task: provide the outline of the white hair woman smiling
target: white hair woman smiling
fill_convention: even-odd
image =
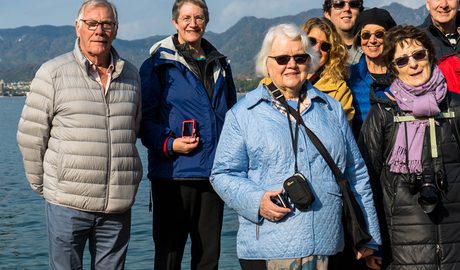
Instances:
[[[281,25],[274,26],[269,29],[263,41],[261,49],[257,55],[256,60],[255,69],[258,76],[268,77],[267,64],[267,60],[272,50],[273,45],[273,41],[277,38],[285,37],[291,40],[299,40],[305,53],[309,55],[308,68],[308,73],[313,73],[316,69],[319,64],[319,58],[313,48],[309,43],[308,38],[304,31],[298,27],[292,24],[279,24]]]
[[[319,57],[316,51],[310,46],[307,35],[298,27],[292,24],[280,24],[269,29],[263,41],[261,50],[256,57],[256,74],[270,77],[273,83],[282,93],[288,99],[297,99],[300,93],[302,86],[305,82],[309,73],[314,72],[317,68],[319,64]]]
[[[359,249],[360,257],[370,255],[380,241],[377,218],[373,203],[366,167],[360,155],[344,112],[339,102],[311,85],[307,80],[308,73],[316,71],[319,61],[319,54],[310,45],[305,32],[290,23],[271,27],[263,42],[262,48],[256,59],[256,69],[259,74],[270,78],[273,83],[267,85],[263,83],[250,92],[227,113],[217,149],[211,176],[211,184],[227,205],[237,211],[239,218],[237,249],[242,270],[288,269],[319,270],[327,269],[328,257],[343,249],[342,209],[342,197],[333,173],[307,136],[306,131],[286,112],[295,108],[305,124],[320,138],[342,171],[347,173],[347,178],[366,216],[370,234],[375,238]],[[310,187],[315,199],[302,206],[295,201],[279,203],[285,196],[282,186],[285,180],[293,178]]]

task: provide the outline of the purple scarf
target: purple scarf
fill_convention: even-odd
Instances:
[[[408,115],[412,115],[416,117],[426,117],[433,116],[440,113],[439,104],[445,97],[447,92],[447,87],[444,76],[436,65],[433,65],[432,76],[424,85],[416,87],[411,87],[403,83],[399,78],[394,81],[390,88],[391,93],[395,96],[398,106]],[[429,119],[424,120],[418,120],[400,123],[394,148],[389,163],[391,172],[400,173],[407,173],[408,166],[410,173],[421,173],[422,169],[421,160],[423,143],[426,127],[429,127]],[[406,164],[406,153],[408,152],[408,158],[409,164]],[[405,133],[405,124],[407,127],[407,136]],[[406,145],[406,135],[408,142]],[[407,144],[408,150],[406,149]]]

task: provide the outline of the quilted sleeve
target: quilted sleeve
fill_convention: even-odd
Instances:
[[[26,100],[18,126],[17,139],[23,159],[26,177],[30,184],[32,189],[43,197],[43,165],[44,155],[47,148],[48,142],[50,136],[51,124],[53,116],[53,109],[54,93],[53,80],[50,73],[43,65],[38,71],[31,85],[30,93]]]
[[[259,210],[260,202],[265,191],[248,178],[249,158],[247,154],[247,150],[244,135],[234,114],[232,109],[227,113],[220,140],[217,148],[210,180],[214,188],[219,195],[228,206],[236,211],[240,215],[255,223],[259,223]]]

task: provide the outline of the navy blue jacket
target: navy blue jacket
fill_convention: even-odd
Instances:
[[[151,57],[144,62],[140,70],[142,89],[142,114],[141,129],[139,135],[143,144],[148,148],[149,168],[148,179],[202,180],[207,180],[210,175],[218,139],[224,122],[225,114],[236,102],[236,91],[233,81],[230,67],[225,56],[219,53],[210,43],[203,39],[202,46],[206,54],[206,74],[211,74],[203,84],[200,70],[193,62],[187,45],[179,45],[176,37],[171,36],[153,45],[150,51]],[[188,154],[178,154],[172,155],[168,148],[175,137],[181,137],[183,120],[197,120],[197,135],[200,139],[198,147]]]
[[[460,47],[458,43],[459,40],[457,38],[457,45],[452,45],[447,38],[439,29],[434,26],[430,14],[425,19],[423,23],[418,28],[425,30],[428,35],[434,43],[436,50],[436,59],[440,59],[443,56],[458,52],[460,51]],[[456,22],[456,27],[460,27],[460,15],[457,11]]]

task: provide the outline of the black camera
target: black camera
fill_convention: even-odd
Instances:
[[[284,194],[279,194],[270,198],[273,203],[280,207],[286,208],[290,208],[290,206]]]
[[[431,168],[427,168],[421,173],[414,173],[410,174],[409,179],[409,190],[412,195],[419,193],[418,203],[419,203],[425,213],[431,213],[435,208],[438,202],[437,191],[445,189],[444,174],[439,172],[435,174]]]
[[[285,180],[283,187],[291,201],[297,209],[302,210],[309,210],[309,206],[314,202],[315,198],[314,194],[311,189],[307,181],[306,180],[305,176],[300,173],[297,173]]]

